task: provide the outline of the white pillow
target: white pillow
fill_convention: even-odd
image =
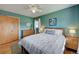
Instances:
[[[53,29],[48,29],[50,28],[44,30],[45,33],[46,31],[47,30],[55,30]]]
[[[58,35],[63,35],[63,30],[55,29],[55,34]]]
[[[44,33],[48,30],[50,31],[55,29],[46,29],[45,28]]]

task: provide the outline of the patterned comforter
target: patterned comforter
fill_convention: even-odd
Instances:
[[[63,54],[65,46],[66,39],[65,38],[63,35],[53,35],[42,33],[38,34],[37,34],[25,37],[24,38],[20,40],[19,44],[23,46],[29,53],[34,54]]]

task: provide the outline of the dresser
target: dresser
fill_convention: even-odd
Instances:
[[[30,29],[26,30],[21,30],[21,38],[31,35],[35,34],[34,33],[34,30]]]

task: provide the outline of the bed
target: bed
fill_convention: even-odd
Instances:
[[[59,29],[46,29],[43,33],[39,33],[39,34],[32,35],[25,37],[19,41],[19,45],[20,45],[27,51],[31,54],[63,54],[65,47],[66,40],[63,34],[63,30]]]

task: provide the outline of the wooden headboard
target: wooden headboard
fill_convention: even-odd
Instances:
[[[64,28],[47,28],[47,27],[44,29],[56,29],[64,31]]]

